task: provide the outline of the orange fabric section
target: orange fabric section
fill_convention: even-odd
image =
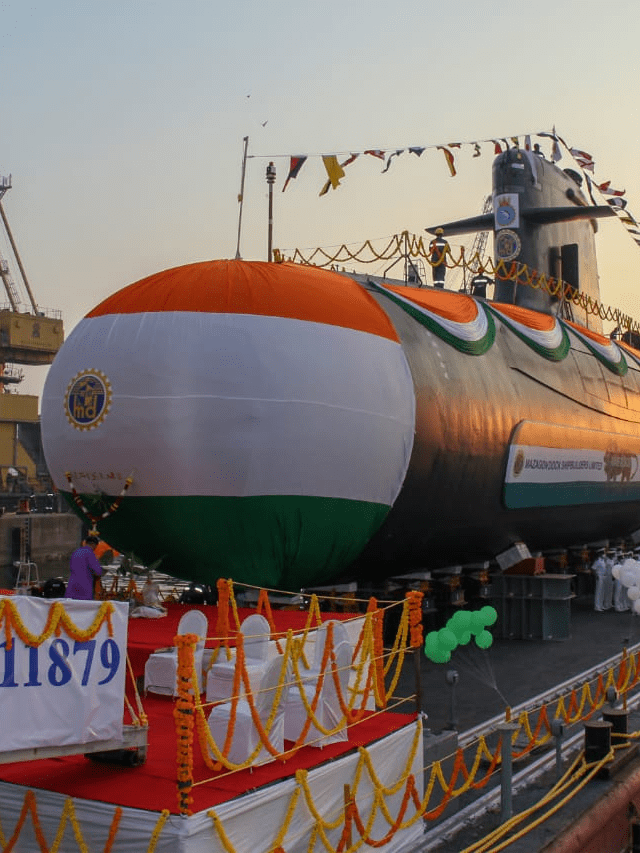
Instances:
[[[553,315],[545,314],[537,311],[510,304],[498,303],[492,303],[492,307],[509,318],[529,328],[539,331],[552,331],[555,325],[556,319]]]
[[[465,294],[441,290],[416,290],[402,286],[384,285],[391,291],[424,308],[446,319],[460,323],[468,323],[475,320],[478,312],[477,305],[471,297]]]
[[[358,283],[343,275],[309,266],[235,260],[216,260],[187,265],[159,272],[132,284],[113,294],[86,315],[90,318],[112,314],[183,311],[187,312],[232,313],[283,317],[327,324],[366,332],[398,342],[398,338],[390,321],[374,299]]]
[[[637,358],[640,353],[640,351],[625,342],[621,340],[616,340],[616,342],[619,346],[628,351]]]
[[[604,346],[607,346],[611,344],[611,340],[607,337],[584,327],[571,321],[566,321],[568,325],[574,328],[585,336]]]

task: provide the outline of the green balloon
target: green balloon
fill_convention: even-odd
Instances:
[[[490,647],[493,642],[493,638],[490,632],[486,630],[484,630],[477,634],[475,641],[478,647],[482,649],[486,649]]]
[[[485,624],[481,611],[476,611],[471,614],[471,623],[470,630],[472,634],[477,634],[484,630]]]
[[[495,608],[487,605],[482,607],[480,611],[482,615],[483,621],[485,626],[493,625],[496,621],[498,616],[497,612]]]
[[[460,637],[469,631],[471,623],[471,612],[464,610],[458,610],[448,621],[446,627],[450,629],[460,641]]]
[[[471,631],[467,631],[459,637],[459,644],[461,645],[465,645],[469,643],[471,639]]]
[[[435,657],[431,658],[435,663],[446,663],[450,660],[451,656],[451,652],[441,648]]]
[[[458,644],[458,639],[453,631],[446,627],[443,627],[438,633],[438,637],[441,650],[442,649],[449,652],[456,648]]]
[[[434,656],[437,657],[440,650],[440,646],[438,638],[438,631],[432,631],[425,637],[424,650],[425,654],[429,659],[434,660]]]

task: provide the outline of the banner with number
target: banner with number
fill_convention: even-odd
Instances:
[[[5,751],[53,745],[79,744],[122,737],[128,615],[128,604],[123,602],[76,601],[68,599],[54,601],[23,596],[0,598],[3,607],[0,633],[0,703],[2,722],[0,728],[0,750]],[[52,615],[59,625],[56,631],[50,631]],[[43,634],[48,637],[36,645],[33,640]]]

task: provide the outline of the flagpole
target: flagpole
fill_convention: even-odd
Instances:
[[[245,180],[248,143],[249,137],[245,136],[243,139],[244,146],[243,153],[241,177],[241,184],[240,193],[238,196],[238,200],[240,205],[239,210],[238,223],[237,246],[235,259],[241,259],[240,248],[241,231]]]

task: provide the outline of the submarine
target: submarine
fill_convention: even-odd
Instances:
[[[428,228],[443,238],[486,231],[493,233],[495,278],[491,300],[483,290],[461,293],[420,280],[409,282],[285,262],[207,261],[161,271],[120,289],[91,310],[72,331],[49,370],[42,397],[42,444],[54,483],[75,510],[112,546],[172,575],[204,584],[220,578],[291,591],[348,578],[369,579],[496,559],[504,566],[523,553],[567,548],[620,537],[640,541],[640,354],[635,333],[628,330],[616,340],[602,334],[595,241],[599,218],[616,215],[609,205],[597,205],[582,191],[580,175],[519,147],[500,153],[493,165],[493,211]]]

